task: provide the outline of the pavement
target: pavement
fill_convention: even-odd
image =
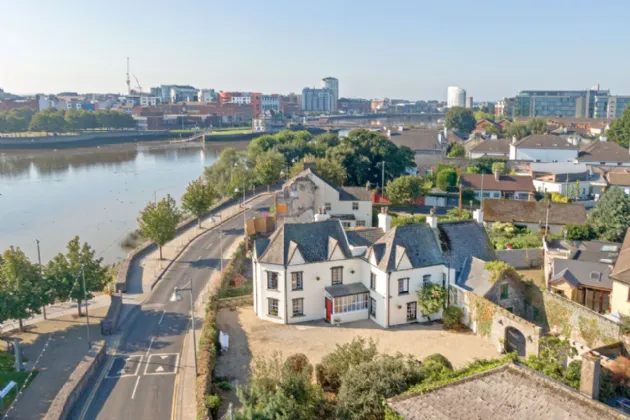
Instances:
[[[224,222],[220,228],[211,228],[189,245],[173,263],[160,281],[149,291],[154,280],[149,281],[151,270],[144,261],[141,269],[132,274],[135,290],[137,305],[122,305],[130,307],[119,325],[120,333],[107,339],[110,353],[85,393],[75,406],[69,418],[74,419],[98,419],[127,418],[136,420],[147,419],[171,419],[173,414],[174,392],[176,378],[183,368],[190,367],[189,359],[182,363],[181,351],[190,321],[190,292],[195,302],[206,287],[213,274],[220,270],[221,260],[227,256],[232,244],[243,236],[243,217],[235,212],[236,216],[230,219],[223,217]],[[262,196],[246,204],[246,218],[267,213],[273,202],[273,196]],[[192,291],[181,291],[181,300],[170,302],[174,287],[182,289],[192,287]],[[177,254],[177,238],[168,245],[171,259]],[[195,318],[199,328],[203,319]]]

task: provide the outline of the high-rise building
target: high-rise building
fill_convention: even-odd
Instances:
[[[464,107],[466,103],[466,92],[464,89],[454,86],[449,86],[447,90],[447,107],[449,108],[458,106],[459,107]]]
[[[504,97],[495,104],[495,117],[500,118],[500,117],[513,119],[515,115],[515,99],[513,98]]]
[[[619,118],[623,113],[630,102],[630,96],[606,95],[608,96],[596,96],[593,114],[593,118]]]
[[[206,103],[211,102],[215,102],[217,99],[217,95],[214,89],[200,89],[198,93],[198,101]]]
[[[339,90],[339,82],[337,78],[331,77],[327,77],[322,79],[322,88],[326,89],[330,89],[333,93],[334,98],[332,111],[334,112],[338,110]]]
[[[562,91],[558,90],[550,91],[528,90],[518,92],[515,98],[515,113],[517,116],[534,117],[544,117],[548,116],[565,117],[584,117],[593,118],[597,114],[601,114],[607,105],[604,104],[603,98],[609,96],[609,90],[601,90],[598,85],[592,89],[569,91]],[[596,113],[596,107],[600,108]]]
[[[333,112],[334,94],[332,90],[326,88],[322,89],[310,88],[304,88],[302,92],[302,112],[322,112],[329,113]]]
[[[468,108],[472,108],[473,106],[473,97],[471,96],[467,96],[465,100],[465,107]]]

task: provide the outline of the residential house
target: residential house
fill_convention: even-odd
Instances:
[[[495,259],[494,253],[483,228],[473,221],[438,223],[435,215],[427,216],[427,224],[415,224],[391,228],[391,217],[385,209],[379,215],[379,228],[365,228],[345,231],[339,221],[328,220],[314,223],[284,224],[267,240],[257,240],[253,251],[254,309],[260,319],[286,324],[325,319],[334,324],[370,318],[384,328],[425,319],[417,306],[417,292],[427,285],[436,284],[446,287],[458,275],[466,261],[474,256],[483,260]],[[438,312],[434,318],[442,316]]]
[[[342,220],[344,227],[367,226],[372,226],[372,194],[370,190],[364,187],[337,187],[317,173],[314,168],[314,164],[310,162],[305,162],[303,171],[295,177],[284,184],[281,199],[286,205],[288,211],[284,214],[285,222],[305,221],[309,222],[314,220],[315,215],[320,209],[324,209],[329,216],[334,219]]]
[[[547,239],[543,242],[544,256],[544,271],[545,281],[549,280],[552,274],[552,264],[555,259],[575,260],[585,262],[600,263],[606,266],[614,265],[617,260],[621,246],[620,243],[604,241],[583,241],[560,239]]]
[[[630,229],[627,230],[624,240],[610,276],[612,280],[612,295],[611,312],[627,316],[630,316]]]
[[[471,189],[475,192],[475,196],[479,201],[483,198],[501,198],[519,200],[528,200],[534,192],[533,178],[530,176],[521,176],[503,175],[496,171],[494,175],[480,174],[463,174],[460,178],[460,187],[464,189]]]
[[[606,188],[608,183],[601,169],[582,163],[538,163],[532,162],[530,166],[531,173],[534,178],[533,182],[537,192],[544,193],[558,193],[571,196],[577,195],[581,197],[586,196],[593,196],[598,199]]]
[[[577,420],[608,419],[622,420],[628,418],[625,414],[598,401],[600,366],[600,358],[591,352],[582,358],[579,392],[568,386],[539,372],[516,363],[510,363],[420,392],[405,394],[387,400],[387,405],[399,417],[406,420],[447,420],[500,418],[514,420],[555,419],[573,419]]]
[[[600,141],[596,141],[584,147],[579,151],[579,155],[576,161],[583,164],[592,165],[619,166],[630,166],[630,151],[616,143],[607,141],[605,137],[600,137]]]
[[[630,170],[622,170],[620,171],[611,172],[607,173],[606,178],[609,186],[621,188],[625,193],[626,195],[630,195]]]
[[[478,121],[473,132],[474,133],[485,134],[488,127],[493,127],[500,131],[502,130],[502,128],[498,123],[493,120],[487,119],[483,119],[479,121]]]
[[[442,130],[428,129],[407,129],[401,126],[396,130],[387,130],[387,136],[392,142],[398,146],[405,146],[410,148],[415,154],[426,155],[437,155],[444,156],[448,147],[447,138]]]
[[[498,139],[488,139],[480,142],[468,150],[469,157],[472,159],[476,159],[485,157],[498,158],[503,158],[508,159],[510,152],[510,144],[508,140]]]
[[[549,285],[552,291],[559,294],[592,310],[599,313],[606,313],[610,308],[610,299],[612,288],[612,281],[609,276],[612,270],[612,265],[595,262],[555,258],[552,263],[552,270]]]
[[[510,160],[527,160],[537,162],[565,162],[574,161],[578,156],[578,147],[570,143],[566,140],[556,135],[545,134],[541,135],[535,134],[523,138],[510,144]]]
[[[476,213],[477,220],[482,220],[487,229],[491,228],[492,224],[498,222],[511,223],[518,227],[523,227],[535,232],[542,230],[548,225],[548,231],[553,234],[560,234],[564,225],[571,224],[584,225],[587,221],[587,213],[583,204],[568,203],[555,203],[528,201],[484,199],[481,212]]]

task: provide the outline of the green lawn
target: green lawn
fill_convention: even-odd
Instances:
[[[14,399],[18,389],[20,389],[28,377],[30,372],[16,372],[14,368],[14,356],[4,351],[0,351],[0,389],[3,389],[10,381],[14,381],[17,385],[3,400],[3,410],[6,410],[10,406]],[[37,374],[36,370],[31,378],[31,382]]]

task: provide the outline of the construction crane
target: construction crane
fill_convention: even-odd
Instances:
[[[129,57],[127,57],[127,66],[126,81],[128,94],[131,94],[131,85],[129,69]]]
[[[127,66],[126,81],[128,94],[133,94],[135,93],[142,94],[142,88],[140,84],[139,80],[135,74],[131,73],[131,74],[134,78],[136,82],[136,86],[134,90],[131,87],[130,72],[129,57],[127,57]]]
[[[136,88],[136,93],[142,94],[143,93],[142,88],[138,79],[135,75],[135,74],[132,73],[133,76],[135,80],[137,85]]]

